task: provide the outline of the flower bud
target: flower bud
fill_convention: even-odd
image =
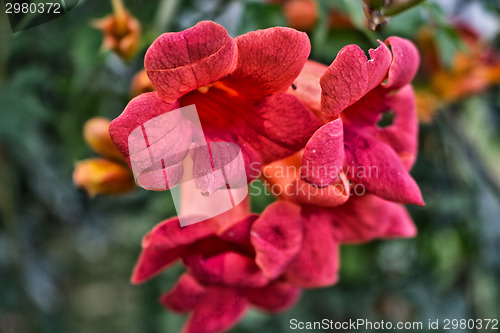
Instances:
[[[145,69],[143,69],[135,74],[135,76],[133,77],[130,89],[130,93],[131,97],[135,97],[143,93],[154,91],[155,89],[149,78]]]
[[[140,39],[141,26],[138,20],[129,13],[124,6],[122,0],[112,0],[114,12],[111,14],[101,19],[94,22],[93,26],[103,32],[104,38],[102,48],[106,50],[111,50],[124,59],[131,59],[136,53],[139,45]]]
[[[123,159],[121,154],[116,148],[110,136],[109,132],[109,128],[110,120],[102,117],[94,117],[86,122],[83,130],[84,138],[87,144],[96,152],[107,157],[117,160],[121,160]]]
[[[101,158],[92,158],[77,162],[73,175],[73,181],[76,186],[86,190],[90,197],[93,197],[98,194],[115,194],[128,192],[134,188],[135,184],[133,176],[129,169],[124,165],[108,160]]]
[[[298,30],[307,31],[312,29],[316,23],[318,18],[318,8],[316,0],[290,0],[285,3],[283,8],[285,16],[287,19],[290,26]]]

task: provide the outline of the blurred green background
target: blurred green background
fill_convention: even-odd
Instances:
[[[140,52],[127,63],[112,53],[101,52],[102,33],[90,26],[91,19],[104,17],[112,11],[109,1],[82,1],[64,17],[12,35],[4,14],[0,26],[0,333],[27,332],[178,332],[185,318],[167,311],[158,304],[157,297],[172,286],[182,269],[179,265],[143,285],[131,286],[129,276],[139,253],[141,237],[158,222],[175,214],[168,193],[139,190],[121,196],[98,196],[93,199],[74,187],[71,177],[75,162],[94,155],[84,142],[81,132],[84,122],[94,116],[117,117],[128,101],[131,77],[141,68],[145,49],[161,32],[182,30],[203,19],[215,20],[225,26],[233,37],[254,29],[287,24],[281,5],[249,1],[214,0],[162,1],[125,0],[125,4],[143,26]],[[290,311],[272,316],[252,310],[231,332],[290,332],[289,321],[293,318],[304,321],[359,319],[401,321],[424,321],[448,318],[500,318],[500,87],[491,87],[485,91],[442,106],[432,121],[421,125],[419,160],[412,173],[422,190],[427,206],[423,208],[408,207],[420,232],[416,238],[408,240],[374,241],[368,244],[342,247],[340,282],[331,288],[306,291],[298,304]],[[456,1],[428,2],[394,17],[387,26],[374,33],[366,29],[360,2],[353,0],[319,1],[319,22],[310,32],[313,59],[329,64],[344,45],[355,43],[366,49],[376,46],[376,39],[394,35],[415,39],[420,28],[430,24],[439,38],[440,56],[445,64],[457,49],[456,35],[445,17],[461,15],[470,20],[497,22],[497,29],[488,30],[488,45],[498,50],[500,7],[497,1]],[[333,8],[350,17],[355,27],[329,29],[327,12]],[[259,213],[273,198],[253,198],[253,209]],[[467,8],[473,2],[478,14]],[[424,77],[415,84],[426,85]]]

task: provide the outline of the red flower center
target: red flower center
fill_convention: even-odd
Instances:
[[[195,104],[202,124],[206,124],[225,129],[246,118],[250,114],[250,110],[253,104],[253,100],[226,85],[221,80],[193,91],[187,94],[180,99],[181,107],[189,105]]]

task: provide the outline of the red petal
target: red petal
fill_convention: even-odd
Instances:
[[[193,27],[180,32],[163,34],[151,45],[145,56],[145,67],[149,77],[160,97],[168,101],[174,101],[189,92],[214,82],[228,75],[235,69],[237,58],[236,44],[223,27],[211,21],[201,21]]]
[[[394,237],[399,237],[410,238],[416,236],[417,232],[417,228],[414,224],[412,219],[405,207],[401,205],[394,205],[389,221],[386,228],[383,233],[383,237],[391,238]]]
[[[305,230],[303,242],[303,246],[297,257],[289,267],[286,273],[287,279],[292,283],[299,286],[308,288],[329,286],[333,284],[338,280],[339,258],[339,248],[330,219],[329,213],[324,210],[319,210],[312,206],[303,206],[303,211],[304,217],[303,222]]]
[[[136,97],[130,101],[120,116],[113,120],[110,124],[109,129],[110,135],[116,147],[124,157],[131,168],[129,153],[129,137],[131,133],[149,120],[162,115],[170,111],[178,109],[180,107],[178,103],[168,103],[159,98],[155,92],[148,93],[145,93]],[[167,131],[175,127],[176,123],[174,122],[164,131]],[[135,150],[140,150],[141,147]]]
[[[184,262],[189,267],[190,271],[197,280],[205,284],[211,284],[228,286],[247,287],[258,287],[266,285],[269,281],[267,278],[255,263],[253,259],[240,253],[232,252],[225,252],[205,258],[203,251],[195,250],[184,256]]]
[[[257,214],[252,214],[240,221],[234,224],[230,225],[226,228],[219,231],[219,237],[224,240],[237,243],[246,244],[250,243],[250,229],[255,220],[259,217]]]
[[[342,113],[342,119],[345,126],[366,126],[375,127],[380,118],[382,113],[390,109],[388,105],[389,95],[389,91],[380,86],[379,86],[369,92],[358,101],[344,110]]]
[[[383,237],[382,232],[387,226],[393,206],[400,206],[396,204],[382,199],[372,194],[366,194],[361,196],[354,196],[349,199],[347,203],[330,211],[333,222],[338,232],[340,242],[356,243],[369,241],[378,237]]]
[[[345,165],[345,171],[348,177],[355,182],[363,185],[369,191],[387,200],[404,203],[424,205],[424,203],[418,186],[392,148],[386,144],[375,139],[367,133],[367,130],[361,131],[357,128],[351,128],[346,126],[344,129],[345,150],[346,154]]]
[[[416,112],[415,98],[412,86],[408,85],[399,90],[396,94],[392,94],[387,97],[387,106],[396,114],[392,125],[378,130],[376,134],[377,138],[383,141],[392,147],[408,170],[410,170],[414,163],[418,152],[418,120]]]
[[[294,96],[284,93],[278,93],[263,98],[258,102],[253,102],[248,114],[244,113],[233,122],[229,128],[218,127],[207,125],[203,126],[206,142],[229,142],[238,144],[244,159],[247,178],[249,182],[260,176],[261,162],[267,163],[288,156],[301,149],[316,129],[320,127],[320,123],[310,111]],[[222,179],[202,178],[204,184],[200,184],[201,187],[214,188],[222,184]],[[203,160],[207,160],[208,153],[199,153],[200,165],[207,165]],[[221,108],[221,112],[229,112],[226,110]],[[301,123],[295,120],[301,118]]]
[[[132,274],[131,281],[134,284],[139,284],[148,280],[158,274],[176,261],[185,251],[185,246],[180,246],[170,249],[151,249],[147,248],[142,250],[141,254],[135,266]]]
[[[208,287],[204,297],[198,304],[190,317],[183,330],[183,333],[218,333],[229,329],[243,316],[247,307],[247,303],[236,289],[213,287]]]
[[[237,129],[240,136],[250,145],[259,152],[263,159],[263,163],[268,163],[292,154],[303,148],[307,141],[321,125],[317,119],[295,96],[284,93],[278,93],[265,98],[253,108],[252,114],[245,119],[244,127],[242,126]]]
[[[211,219],[184,227],[180,226],[178,218],[174,217],[159,224],[152,229],[144,238],[142,244],[143,248],[160,249],[172,249],[179,246],[188,245],[196,241],[214,234],[218,231],[219,225],[216,221]]]
[[[301,177],[306,181],[320,187],[324,187],[329,185],[336,180],[342,168],[344,161],[343,136],[343,124],[340,117],[322,126],[322,127],[315,132],[306,145],[302,161],[302,172]]]
[[[186,312],[195,309],[195,308],[203,298],[205,294],[205,288],[201,285],[189,274],[185,273],[180,278],[176,285],[168,292],[162,295],[160,299],[162,305],[176,312]]]
[[[256,252],[255,262],[269,278],[273,279],[282,274],[297,255],[301,248],[303,235],[302,224],[300,218],[300,207],[291,203],[280,201],[274,203],[267,207],[259,218],[254,223],[251,229],[251,240]]]
[[[341,50],[326,72],[321,78],[320,82],[322,90],[322,118],[326,121],[330,121],[336,118],[343,110],[357,101],[367,93],[381,83],[386,76],[392,57],[390,51],[386,45],[380,43],[380,45],[376,50],[370,49],[369,52],[371,58],[369,61],[364,52],[356,45],[348,45]]]
[[[357,102],[345,110],[342,114],[342,118],[346,126],[357,126],[359,132],[371,131],[375,131],[375,137],[393,148],[409,171],[416,158],[418,145],[418,119],[416,114],[415,99],[412,87],[408,85],[394,93],[380,86],[374,89]],[[376,125],[381,118],[383,112],[394,112],[394,119],[392,124],[382,128]]]
[[[159,224],[143,238],[143,250],[133,272],[131,279],[133,283],[141,283],[151,278],[162,271],[180,257],[186,249],[186,246],[199,240],[215,233],[219,225],[214,220],[209,220],[180,228],[178,217],[175,217]]]
[[[249,302],[263,310],[271,312],[278,312],[283,311],[294,305],[301,295],[301,289],[285,281],[274,281],[265,287],[259,288],[245,289],[244,294]]]
[[[326,65],[309,60],[308,59],[301,72],[294,82],[294,87],[289,87],[288,93],[295,95],[304,105],[318,117],[320,117],[321,111],[321,93],[320,78],[328,68]]]
[[[290,28],[277,27],[255,31],[247,33],[236,38],[236,42],[238,49],[238,66],[227,81],[241,92],[250,96],[258,98],[273,93],[286,91],[292,83],[294,79],[298,76],[310,53],[310,43],[307,34],[295,30]]]
[[[418,70],[420,59],[418,51],[413,43],[406,39],[398,37],[390,37],[386,40],[386,44],[390,46],[392,51],[393,57],[389,70],[388,79],[387,83],[384,84],[385,88],[392,90],[398,89],[410,83]]]
[[[368,194],[360,196],[353,196],[346,204],[331,210],[331,215],[334,222],[335,226],[339,232],[340,241],[348,243],[357,243],[370,241],[377,238],[410,237],[415,236],[416,230],[410,217],[403,205],[384,200],[374,195]]]
[[[255,108],[251,118],[249,120],[249,124],[261,135],[279,145],[295,152],[302,148],[311,136],[321,125],[319,121],[295,96],[285,93],[277,93],[263,99]]]

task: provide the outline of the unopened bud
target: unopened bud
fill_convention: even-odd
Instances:
[[[125,165],[102,158],[92,158],[77,162],[73,175],[73,181],[75,185],[86,190],[90,197],[93,197],[98,194],[115,194],[128,192],[134,188],[135,184],[133,176],[130,170]]]

